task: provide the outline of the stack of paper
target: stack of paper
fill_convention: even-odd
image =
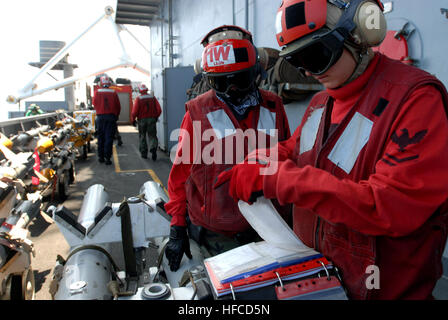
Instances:
[[[257,274],[278,268],[288,266],[323,256],[311,249],[307,251],[294,252],[273,246],[265,241],[255,243],[251,243],[228,251],[216,256],[206,259],[205,261],[209,268],[213,269],[214,274],[220,282],[225,283]]]
[[[287,224],[276,210],[271,201],[261,196],[252,206],[247,203],[240,200],[238,204],[240,211],[252,227],[259,235],[264,240],[271,245],[282,249],[298,252],[307,252],[311,249],[304,244],[295,234],[291,228]]]
[[[325,269],[320,262],[324,261],[325,266],[331,268],[331,264],[319,253],[303,244],[289,227],[273,206],[270,200],[261,197],[253,206],[240,201],[239,206],[241,212],[253,228],[264,241],[248,244],[231,250],[205,260],[204,263],[212,281],[215,293],[219,296],[230,293],[230,282],[235,292],[251,290],[256,287],[265,286],[277,282],[279,271],[283,279],[291,279],[301,277],[318,272]]]
[[[252,290],[274,284],[279,283],[279,277],[283,281],[291,280],[301,278],[312,275],[324,270],[323,264],[328,269],[332,269],[332,264],[322,256],[318,255],[310,259],[309,257],[305,258],[301,261],[290,266],[281,267],[279,266],[273,269],[263,271],[260,269],[238,275],[224,281],[220,281],[214,272],[214,268],[206,260],[205,265],[210,278],[215,295],[219,297],[230,294],[233,290],[234,293]]]

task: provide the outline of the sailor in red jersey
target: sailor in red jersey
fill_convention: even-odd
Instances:
[[[102,76],[100,79],[101,88],[96,91],[93,99],[93,103],[96,113],[96,123],[98,134],[98,154],[99,162],[107,165],[111,165],[112,148],[114,136],[117,130],[117,125],[116,123],[119,117],[121,110],[120,102],[117,94],[114,90],[109,88],[111,84],[111,80],[106,76]]]
[[[290,139],[278,145],[279,160],[277,174],[262,176],[252,169],[255,164],[240,164],[220,176],[218,184],[230,181],[230,193],[234,198],[249,201],[248,195],[261,191],[267,199],[277,199],[281,204],[294,203],[293,221],[294,231],[305,244],[321,252],[339,268],[345,286],[351,299],[431,299],[434,286],[442,274],[442,256],[447,239],[448,221],[448,147],[448,96],[444,85],[433,76],[417,68],[392,60],[381,54],[374,54],[370,48],[381,43],[385,33],[385,20],[381,13],[378,17],[382,27],[377,29],[365,28],[369,5],[382,8],[381,2],[352,0],[348,7],[344,1],[324,1],[284,0],[278,12],[277,37],[280,45],[285,46],[281,54],[292,64],[318,79],[327,89],[313,98],[299,127]],[[378,283],[371,284],[371,270],[376,270]],[[267,152],[255,152],[259,157]],[[305,8],[303,15],[295,14]],[[257,183],[246,184],[248,179]]]
[[[220,172],[228,169],[245,158],[249,152],[248,142],[238,133],[251,131],[257,141],[270,141],[271,134],[280,142],[290,137],[289,125],[281,99],[277,95],[257,88],[256,79],[262,71],[258,61],[257,52],[249,32],[236,26],[222,26],[210,32],[202,42],[205,48],[203,56],[204,75],[211,90],[187,103],[175,159],[169,178],[168,189],[170,200],[165,206],[166,211],[172,216],[170,238],[165,252],[172,270],[177,270],[184,254],[191,258],[189,247],[189,236],[214,254],[254,239],[256,235],[239,211],[237,204],[228,194],[228,186],[218,189],[212,188]],[[216,147],[210,154],[212,161],[201,157],[212,145]],[[241,159],[237,160],[239,142],[244,146]],[[195,158],[195,150],[200,152],[199,159]],[[201,139],[209,134],[208,139]]]
[[[145,84],[141,84],[139,87],[140,96],[135,99],[131,115],[131,121],[134,125],[137,118],[138,120],[139,142],[139,148],[142,158],[147,158],[148,149],[147,136],[149,140],[149,151],[151,152],[154,162],[157,158],[157,149],[158,147],[157,130],[156,124],[161,113],[161,107],[153,92],[148,93],[148,89]]]

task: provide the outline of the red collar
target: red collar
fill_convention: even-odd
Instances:
[[[360,76],[356,79],[350,83],[342,87],[335,89],[327,89],[328,94],[333,97],[337,101],[342,102],[346,100],[350,100],[354,97],[359,95],[365,87],[368,81],[372,75],[378,63],[380,55],[379,54],[375,54],[374,58],[373,58],[365,72]]]

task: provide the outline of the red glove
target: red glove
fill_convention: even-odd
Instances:
[[[236,201],[240,199],[251,204],[256,201],[257,198],[263,195],[263,180],[264,176],[260,174],[260,170],[266,165],[242,163],[235,166],[229,170],[224,171],[219,175],[214,187],[216,188],[221,187],[224,183],[229,182],[229,194]]]

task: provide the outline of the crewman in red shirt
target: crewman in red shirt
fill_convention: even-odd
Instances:
[[[234,26],[223,26],[209,32],[202,42],[204,47],[203,60],[203,73],[211,90],[187,102],[185,115],[181,127],[176,153],[176,158],[169,177],[168,188],[170,200],[165,206],[166,212],[172,216],[170,238],[165,251],[171,270],[177,270],[185,253],[190,259],[189,237],[208,250],[212,255],[255,239],[256,235],[239,211],[237,204],[230,197],[225,186],[220,190],[213,189],[213,185],[218,175],[243,159],[254,146],[250,149],[251,142],[282,141],[290,137],[289,126],[282,101],[277,95],[257,88],[256,80],[262,72],[256,49],[252,41],[252,35],[244,29]]]
[[[140,96],[135,99],[131,115],[131,122],[135,125],[136,118],[138,120],[139,142],[139,148],[142,158],[146,159],[148,151],[147,135],[149,140],[149,149],[152,155],[154,162],[157,158],[157,150],[158,146],[157,129],[156,125],[159,117],[161,114],[161,108],[159,102],[154,96],[153,92],[148,93],[148,89],[145,84],[141,84],[139,87]]]
[[[110,88],[112,82],[108,76],[101,76],[100,81],[100,88],[96,91],[93,99],[93,103],[96,113],[96,123],[98,135],[98,154],[99,162],[107,165],[111,165],[112,148],[114,136],[117,130],[117,123],[121,110],[121,105],[117,94],[114,90]]]
[[[277,21],[277,38],[280,46],[285,46],[280,54],[296,67],[313,76],[325,86],[326,90],[314,96],[304,116],[301,124],[290,139],[277,145],[279,154],[278,171],[272,175],[260,175],[258,168],[263,165],[242,163],[219,177],[217,187],[223,182],[230,183],[229,191],[234,198],[253,202],[249,195],[263,193],[267,199],[277,199],[281,204],[294,203],[293,220],[294,231],[305,244],[321,252],[339,268],[350,299],[430,299],[435,285],[442,274],[442,256],[447,239],[448,221],[448,120],[448,95],[443,84],[427,72],[373,52],[371,47],[379,45],[385,36],[386,26],[380,1],[353,0],[349,1],[284,0],[278,12]],[[258,150],[248,157],[256,156],[261,160],[270,150]]]

